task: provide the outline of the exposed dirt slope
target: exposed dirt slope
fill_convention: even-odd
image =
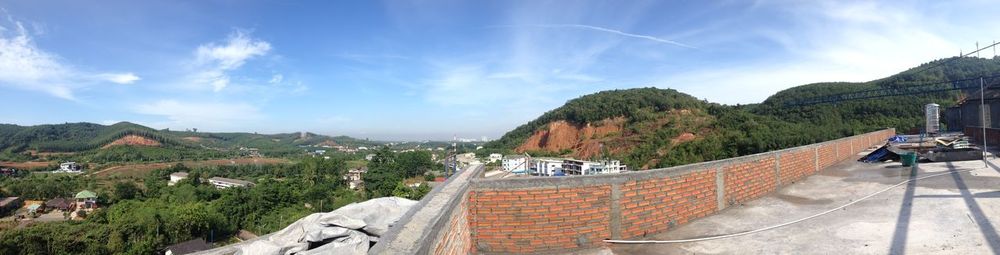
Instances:
[[[111,147],[119,145],[126,145],[147,146],[155,146],[153,147],[161,146],[161,143],[155,140],[147,138],[142,136],[134,135],[127,135],[114,141],[108,144],[103,146],[102,149]]]
[[[711,125],[715,118],[702,111],[696,110],[681,109],[653,113],[645,121],[630,122],[623,116],[580,125],[561,120],[548,123],[543,129],[537,130],[514,150],[519,153],[528,152],[547,152],[580,159],[591,159],[604,156],[620,159],[627,158],[636,147],[644,146],[655,154],[654,157],[634,163],[637,168],[645,169],[657,165],[660,157],[666,156],[671,149],[680,144],[697,140],[712,133]],[[649,143],[655,140],[664,140],[661,145],[649,148]]]
[[[517,152],[534,151],[538,151],[561,152],[565,150],[573,150],[572,156],[579,158],[589,158],[600,154],[601,144],[607,138],[613,136],[620,136],[625,122],[625,118],[620,117],[612,119],[606,119],[596,124],[588,123],[585,125],[577,125],[564,121],[556,121],[549,124],[546,129],[537,131],[516,149]]]

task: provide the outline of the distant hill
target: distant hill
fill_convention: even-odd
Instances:
[[[75,123],[23,126],[8,124],[0,124],[0,160],[26,160],[35,155],[55,154],[65,157],[76,154],[88,159],[111,161],[122,159],[126,161],[169,159],[212,158],[238,155],[240,147],[257,148],[264,154],[279,155],[302,152],[300,146],[323,145],[370,146],[374,147],[381,143],[341,136],[334,137],[309,133],[266,134],[240,133],[219,133],[157,130],[133,123],[121,122],[109,126],[91,123]]]
[[[574,99],[511,131],[498,140],[488,143],[485,147],[516,152],[527,152],[541,156],[566,156],[585,159],[608,158],[622,159],[633,168],[650,168],[686,164],[768,151],[823,141],[889,127],[904,132],[921,127],[923,119],[923,104],[936,103],[946,107],[954,105],[963,93],[958,91],[851,101],[806,106],[786,107],[784,103],[794,100],[870,89],[920,85],[925,83],[969,78],[1000,73],[1000,62],[996,59],[958,58],[939,67],[921,72],[917,71],[952,59],[937,60],[886,78],[862,83],[831,82],[802,85],[781,91],[759,104],[730,106],[703,101],[671,89],[643,88],[600,92]]]

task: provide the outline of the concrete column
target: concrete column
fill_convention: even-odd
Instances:
[[[722,210],[726,207],[725,198],[725,187],[724,168],[720,166],[716,170],[716,186],[717,206],[718,210]]]
[[[615,183],[611,185],[610,217],[609,224],[609,228],[611,232],[611,238],[613,239],[620,240],[622,237],[622,226],[621,228],[622,210],[621,200],[622,194],[621,187],[621,183]]]
[[[836,155],[835,159],[840,159],[839,150],[839,142],[835,142],[834,145],[835,143],[835,155]]]
[[[818,172],[819,170],[819,159],[818,150],[819,146],[815,146],[817,147],[814,147],[814,158],[815,168],[815,172]]]
[[[850,146],[852,156],[855,156],[852,154],[856,154],[858,152],[855,152],[855,148],[856,148],[853,140],[855,139],[853,137],[851,140],[850,138],[851,148]]]
[[[780,188],[781,187],[780,170],[780,153],[774,153],[775,169],[776,190]]]

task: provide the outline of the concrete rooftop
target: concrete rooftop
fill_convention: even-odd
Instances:
[[[839,211],[793,225],[753,234],[725,239],[679,244],[609,244],[607,248],[578,252],[579,254],[869,254],[1000,254],[1000,238],[996,229],[1000,226],[1000,160],[992,159],[988,168],[980,161],[968,161],[941,163],[920,163],[916,171],[918,177],[955,170],[975,169],[970,172],[943,175],[900,186]],[[837,164],[810,177],[767,196],[739,205],[733,206],[715,215],[695,220],[670,231],[645,237],[650,240],[669,240],[711,236],[745,231],[784,223],[837,207],[910,178],[911,168],[902,166],[898,163],[865,164],[848,160]]]

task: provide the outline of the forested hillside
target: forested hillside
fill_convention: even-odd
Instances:
[[[500,139],[486,145],[490,148],[532,153],[536,155],[557,155],[587,158],[619,158],[634,168],[665,167],[757,153],[823,141],[889,127],[905,132],[921,127],[923,117],[923,105],[934,102],[948,108],[956,103],[964,92],[954,91],[870,99],[801,106],[787,106],[786,102],[818,96],[875,89],[908,86],[923,86],[930,83],[1000,74],[1000,62],[995,59],[959,58],[937,60],[886,78],[862,83],[831,82],[802,85],[779,92],[759,104],[732,106],[706,102],[671,89],[643,88],[600,92],[571,100],[563,106],[547,112],[538,118],[507,133]],[[623,117],[616,126],[608,126],[608,121]],[[602,151],[593,154],[595,145]],[[951,84],[939,84],[944,88]]]
[[[37,159],[42,155],[62,159],[81,159],[89,161],[146,161],[200,159],[226,157],[238,155],[240,147],[255,148],[265,155],[279,156],[303,152],[299,145],[329,145],[366,146],[373,147],[381,143],[341,136],[333,137],[309,133],[264,134],[242,133],[216,133],[185,131],[158,130],[125,121],[108,126],[90,123],[74,123],[28,126],[0,124],[0,161],[21,161]]]

